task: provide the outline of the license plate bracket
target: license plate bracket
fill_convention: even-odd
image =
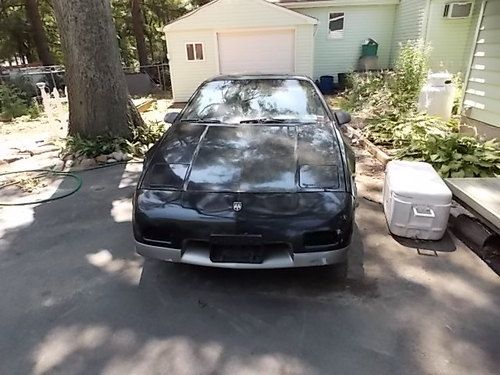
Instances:
[[[261,264],[264,260],[264,253],[261,235],[212,235],[210,238],[210,258],[212,262],[219,263],[242,263]]]

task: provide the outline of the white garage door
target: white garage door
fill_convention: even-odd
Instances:
[[[252,73],[278,73],[286,74],[295,72],[294,55],[295,57],[295,39],[293,30],[281,30],[277,31],[263,30],[262,31],[242,32],[227,32],[218,34],[219,58],[220,70],[220,74]]]

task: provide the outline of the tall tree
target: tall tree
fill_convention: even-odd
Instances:
[[[144,17],[142,9],[142,0],[131,0],[131,10],[133,31],[136,43],[137,52],[139,64],[142,66],[148,65],[148,53],[146,45],[145,34],[145,28]]]
[[[68,87],[69,99],[69,134],[93,138],[100,135],[129,136],[131,126],[140,125],[142,121],[136,109],[130,102],[124,74],[120,61],[120,57],[115,28],[113,22],[109,0],[52,0],[59,29],[66,70],[66,80]]]
[[[54,61],[53,57],[50,52],[48,43],[45,31],[42,22],[40,14],[38,7],[38,0],[25,0],[26,14],[28,20],[30,24],[33,38],[39,59],[45,65],[54,65]]]

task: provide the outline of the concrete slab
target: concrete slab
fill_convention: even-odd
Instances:
[[[445,181],[455,197],[457,198],[467,206],[478,214],[479,218],[483,220],[487,225],[500,234],[500,177],[492,178],[448,178]]]
[[[283,374],[496,374],[500,365],[498,350],[500,331],[500,280],[477,256],[452,237],[446,237],[447,243],[401,243],[389,236],[380,204],[362,198],[365,190],[361,185],[355,238],[350,256],[348,280],[342,281],[333,269],[282,270],[261,272],[209,269],[143,260],[134,253],[130,220],[132,192],[139,171],[117,167],[82,173],[84,185],[78,193],[66,199],[34,207],[0,208],[0,374]]]

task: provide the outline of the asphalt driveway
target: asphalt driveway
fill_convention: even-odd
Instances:
[[[143,260],[134,253],[130,219],[130,199],[138,172],[119,166],[103,170],[83,172],[84,184],[82,190],[68,198],[35,207],[0,208],[0,374],[11,374],[382,374],[495,374],[500,367],[500,280],[478,257],[458,241],[449,236],[429,249],[424,245],[395,240],[388,234],[380,204],[361,198],[357,214],[357,226],[347,280],[343,282],[336,271],[325,269],[266,271],[239,271],[208,269]],[[360,196],[377,196],[376,187],[360,183]]]

